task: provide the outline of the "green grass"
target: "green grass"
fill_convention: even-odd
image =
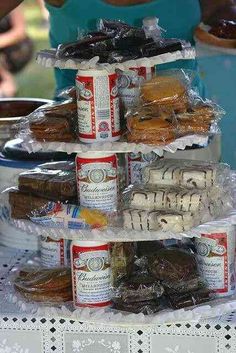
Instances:
[[[16,75],[16,79],[18,87],[17,97],[30,97],[51,98],[53,97],[54,91],[55,86],[53,73],[53,69],[45,68],[42,67],[35,62],[35,54],[32,60],[23,71]],[[35,53],[41,49],[49,48],[50,46],[48,40],[48,29],[42,27],[41,21],[42,21],[41,15],[38,7],[36,1],[27,1],[24,5],[24,12],[26,20],[27,26],[27,31],[29,35],[34,42],[35,48]]]

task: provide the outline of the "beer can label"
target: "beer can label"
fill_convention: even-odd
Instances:
[[[133,67],[126,71],[124,71],[119,75],[118,80],[119,93],[124,107],[128,109],[133,107],[139,103],[140,95],[140,87],[142,83],[150,79],[154,76],[155,72],[155,67],[147,67],[141,66],[143,67]]]
[[[231,250],[229,235],[226,231],[221,233],[202,234],[200,238],[196,238],[195,241],[199,268],[201,272],[203,277],[206,281],[209,288],[215,293],[219,295],[223,295],[232,294],[235,290],[235,279],[234,256],[234,246]]]
[[[119,102],[117,80],[117,74],[114,73],[105,75],[101,73],[100,76],[82,76],[78,73],[76,79],[76,83],[78,91],[78,97],[77,101],[78,115],[79,137],[81,141],[85,142],[104,141],[114,141],[118,140],[121,134],[120,127],[120,119]]]
[[[54,240],[49,237],[43,237],[42,235],[41,240],[40,246],[41,256],[41,262],[43,266],[48,267],[66,266],[69,262],[68,255],[68,241],[64,239],[56,240]]]
[[[118,191],[117,178],[117,159],[115,155],[110,156],[92,159],[80,158],[78,155],[76,158],[76,168],[78,191],[81,206],[84,207],[98,209],[109,212],[114,212],[117,208],[117,195]]]
[[[111,276],[110,257],[108,245],[93,247],[82,247],[74,245],[72,247],[72,255],[73,283],[74,304],[77,306],[92,306],[101,307],[111,305]]]
[[[153,152],[151,152],[146,154],[138,153],[128,153],[126,159],[126,173],[127,185],[133,184],[137,184],[142,183],[142,172],[143,168],[149,165],[154,162],[158,159],[158,155]]]

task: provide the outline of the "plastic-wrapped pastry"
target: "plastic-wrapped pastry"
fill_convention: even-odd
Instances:
[[[159,230],[176,232],[180,232],[190,230],[195,224],[195,218],[191,212],[178,212],[163,210],[150,211],[144,210],[131,209],[127,209],[123,211],[123,215],[124,227],[129,229],[138,230]]]
[[[128,142],[133,142],[150,144],[159,145],[163,144],[167,144],[171,142],[175,139],[175,126],[171,118],[166,120],[167,116],[164,112],[160,116],[152,117],[145,117],[135,116],[127,118],[127,126],[129,131],[127,135]]]
[[[157,281],[149,275],[141,275],[139,274],[130,278],[125,281],[117,288],[116,292],[116,296],[120,297],[123,302],[126,303],[142,302],[147,301],[154,300],[162,296],[164,292],[163,288],[159,281]]]
[[[226,164],[208,163],[201,161],[181,160],[167,159],[158,161],[158,163],[148,166],[143,169],[143,179],[142,179],[145,184],[160,185],[170,185],[175,186],[179,185],[185,188],[192,189],[204,189],[214,187],[218,185],[223,185],[229,178],[229,168]]]
[[[71,270],[68,268],[43,269],[37,268],[29,268],[27,269],[23,269],[16,278],[13,283],[16,290],[26,299],[32,301],[48,303],[58,303],[72,300],[72,283]]]
[[[166,186],[175,186],[179,185],[180,181],[180,168],[178,164],[178,163],[173,161],[172,163],[167,160],[168,161],[162,161],[158,162],[158,164],[148,166],[143,169],[143,179],[142,179],[145,184],[161,185]]]
[[[200,289],[200,290],[193,292],[184,293],[180,294],[172,295],[168,297],[170,305],[171,305],[173,309],[179,309],[187,307],[194,306],[202,304],[211,300],[212,298],[209,291],[206,289]]]
[[[34,195],[43,197],[58,201],[77,202],[77,187],[76,180],[75,167],[74,163],[68,162],[60,162],[58,163],[48,163],[44,165],[41,165],[36,168],[32,170],[27,171],[20,174],[18,180],[18,186],[20,191],[30,193]]]
[[[145,315],[150,315],[155,313],[158,312],[163,309],[163,306],[162,301],[156,300],[147,301],[130,303],[125,303],[120,300],[116,300],[113,305],[114,309],[122,311],[129,312],[137,314],[141,313]]]
[[[172,75],[160,75],[144,83],[141,88],[141,96],[143,101],[151,105],[156,105],[164,111],[169,112],[181,113],[186,111],[188,103],[187,90],[186,86],[179,78]]]
[[[188,188],[195,188],[202,189],[211,187],[215,185],[217,180],[217,170],[215,166],[213,165],[194,165],[194,164],[191,166],[181,167],[180,174],[180,185],[181,185]]]
[[[48,202],[49,201],[45,198],[36,196],[22,192],[16,189],[11,189],[9,192],[9,202],[11,209],[11,217],[14,219],[28,219],[29,214],[35,210],[45,206]]]
[[[113,243],[111,246],[111,264],[113,279],[113,283],[115,284],[123,278],[123,277],[128,276],[131,274],[133,267],[135,255],[135,249],[136,247],[134,242],[125,242],[121,243]]]
[[[208,203],[208,196],[207,192],[196,190],[188,190],[181,188],[160,188],[156,187],[155,190],[149,190],[144,188],[137,190],[132,191],[129,204],[129,207],[144,210],[153,210],[168,209],[176,211],[188,211],[193,212],[202,210]]]
[[[148,258],[149,264],[149,269],[154,278],[171,283],[171,282],[176,283],[183,283],[199,276],[197,263],[196,259],[194,255],[184,250],[172,248],[161,249],[155,254],[154,254]]]

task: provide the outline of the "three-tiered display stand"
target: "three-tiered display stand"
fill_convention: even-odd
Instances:
[[[4,288],[9,280],[8,276],[14,266],[24,263],[31,252],[2,248],[0,250],[0,344],[0,351],[6,353],[42,353],[56,352],[61,353],[88,353],[92,352],[101,353],[153,353],[157,351],[162,352],[176,353],[225,352],[232,353],[236,350],[236,300],[226,300],[217,305],[207,304],[193,310],[178,310],[148,321],[144,317],[133,314],[123,315],[117,312],[107,312],[101,309],[94,311],[87,308],[72,312],[66,308],[59,309],[50,307],[41,307],[35,312],[34,308],[20,300],[14,295],[6,292]],[[159,232],[143,232],[115,229],[84,231],[55,229],[39,226],[27,221],[11,221],[15,226],[25,231],[58,239],[62,238],[71,239],[113,242],[169,239],[170,238],[182,239],[184,237],[200,236],[206,225],[202,225],[184,234],[178,234]],[[45,142],[39,143],[25,139],[23,143],[31,153],[40,150],[50,150],[63,151],[69,153],[92,152],[109,152],[116,153],[139,152],[146,153],[153,151],[162,157],[167,152],[175,153],[178,149],[183,150],[188,146],[197,145],[206,145],[207,137],[193,135],[181,138],[168,145],[156,148],[140,144],[133,144],[125,142],[101,143],[88,145],[76,143]],[[63,69],[78,69],[78,65],[75,61],[57,62],[53,51],[38,54],[38,62],[47,67],[59,67]],[[161,55],[155,65],[182,59],[193,59],[195,54],[192,48],[186,51]],[[127,67],[140,66],[139,62],[128,62]],[[153,66],[153,61],[148,59],[145,66]],[[228,222],[233,222],[233,216],[228,218]],[[212,320],[208,317],[217,317]]]

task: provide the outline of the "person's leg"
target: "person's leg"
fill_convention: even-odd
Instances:
[[[17,88],[13,75],[8,71],[5,68],[1,67],[0,70],[0,97],[11,97],[15,96],[16,92],[17,92]]]

